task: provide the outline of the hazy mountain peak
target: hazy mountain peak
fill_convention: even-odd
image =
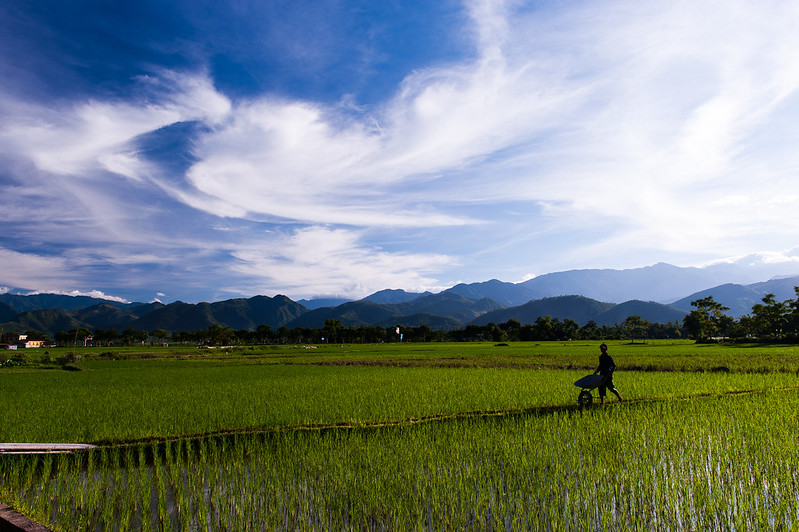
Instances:
[[[401,289],[385,289],[374,293],[364,298],[363,301],[370,301],[376,303],[388,303],[392,304],[408,302],[421,297],[431,295],[430,292],[419,293],[411,292],[407,292]]]

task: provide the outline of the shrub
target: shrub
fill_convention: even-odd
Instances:
[[[65,365],[70,363],[79,362],[81,359],[81,355],[73,353],[66,353],[56,358],[55,362],[61,365]]]
[[[30,356],[26,353],[19,352],[12,356],[11,361],[14,365],[21,366],[25,366],[30,365],[31,361]]]

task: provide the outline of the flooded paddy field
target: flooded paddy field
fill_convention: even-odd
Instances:
[[[797,375],[789,371],[620,371],[614,380],[627,401],[582,409],[576,407],[577,388],[570,385],[586,370],[521,367],[462,367],[330,364],[326,365],[236,363],[182,364],[155,360],[152,367],[132,362],[114,367],[114,361],[91,363],[81,372],[35,371],[2,375],[41,379],[84,377],[82,399],[84,427],[72,434],[99,447],[71,454],[0,456],[0,500],[56,530],[199,530],[594,529],[791,529],[799,526],[799,442],[796,438]],[[172,402],[174,413],[162,409],[162,424],[153,423],[147,413],[138,424],[126,409],[148,404],[130,392],[149,390],[150,409]],[[115,434],[105,422],[109,400],[121,423]],[[180,414],[192,403],[200,413],[181,423]],[[181,400],[187,379],[201,390]],[[101,380],[128,384],[102,387]],[[712,367],[730,366],[717,358]],[[57,436],[69,436],[67,429],[58,429]],[[792,361],[788,352],[779,364]]]

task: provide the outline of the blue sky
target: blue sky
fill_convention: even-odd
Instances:
[[[548,272],[582,268],[630,268],[665,262],[686,267],[739,259],[791,266],[799,261],[799,35],[799,6],[792,2],[696,1],[656,2],[388,1],[29,1],[0,3],[0,289],[97,294],[133,301],[209,301],[258,295],[362,297],[383,288],[436,291],[459,283],[499,279],[515,283]]]

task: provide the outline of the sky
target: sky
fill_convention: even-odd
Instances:
[[[521,281],[550,272],[588,268],[635,268],[663,262],[685,267],[750,258],[799,265],[799,3],[780,1],[692,1],[336,0],[63,0],[1,0],[0,17],[0,289],[96,295],[127,301],[215,301],[237,297],[284,294],[294,299],[332,296],[356,299],[386,288],[435,292],[461,282]]]

